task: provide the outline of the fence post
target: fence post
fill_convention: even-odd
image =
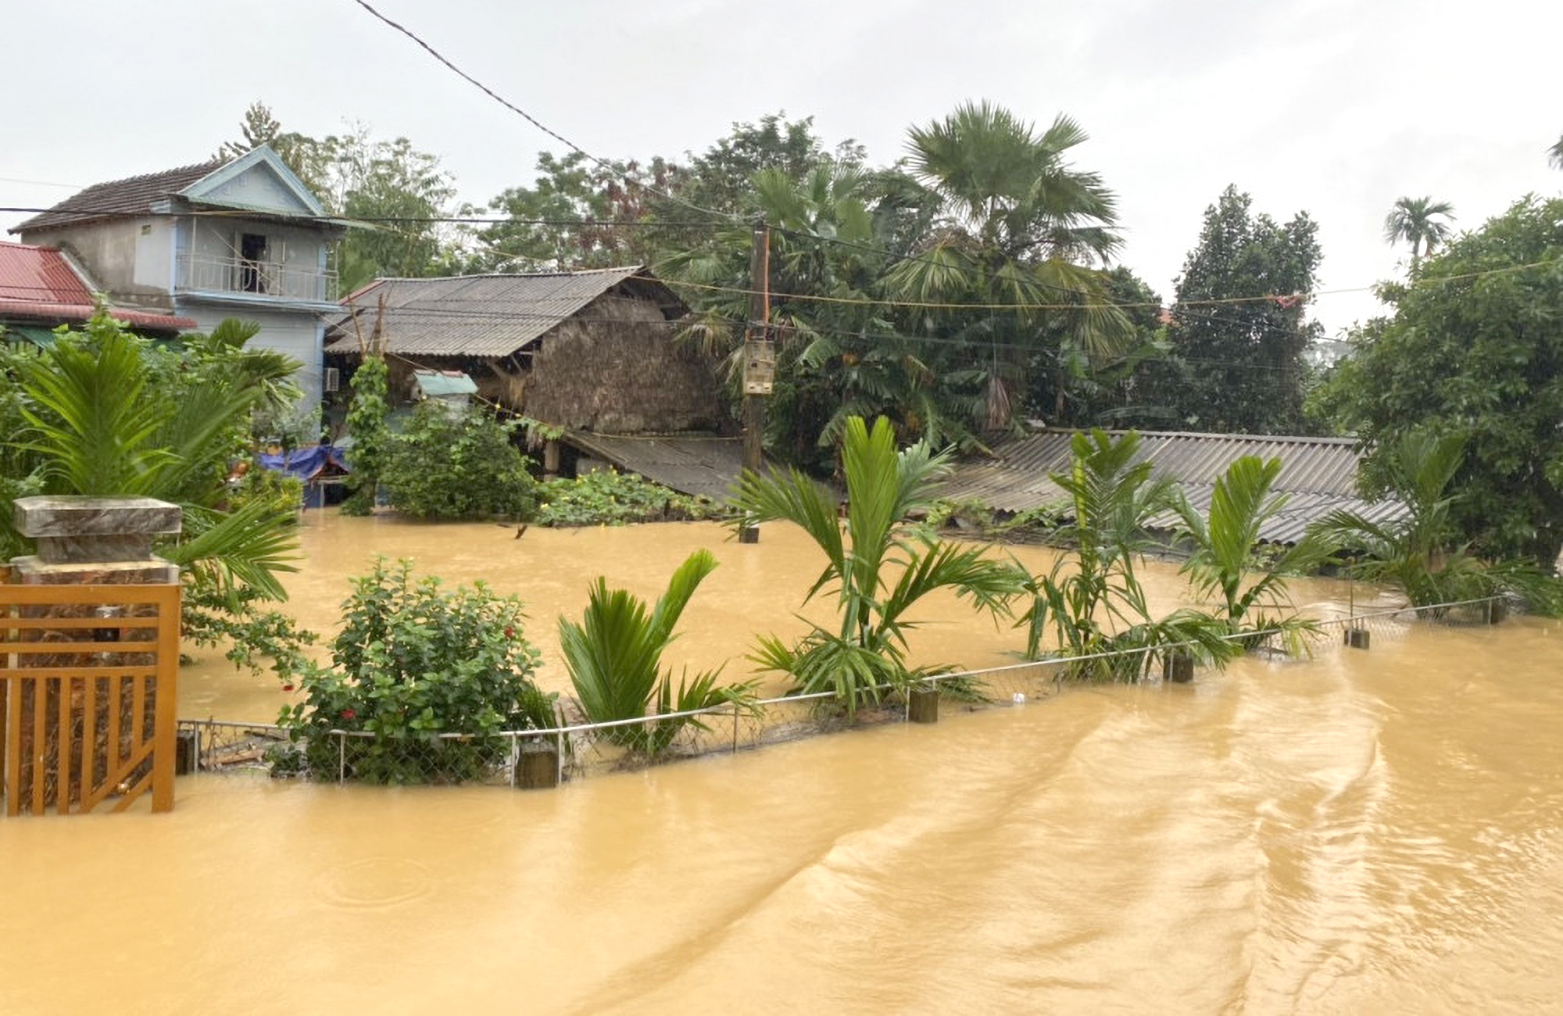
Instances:
[[[339,757],[338,780],[339,784],[345,783],[345,745],[346,737],[344,732],[337,732],[337,736],[339,744]]]
[[[739,708],[734,704],[733,710],[732,749],[732,753],[735,755],[738,749],[739,729]]]

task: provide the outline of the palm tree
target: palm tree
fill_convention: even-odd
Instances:
[[[1563,170],[1563,137],[1560,137],[1559,141],[1549,148],[1547,153],[1549,164],[1558,169]]]
[[[1289,495],[1271,492],[1282,468],[1282,460],[1245,456],[1234,461],[1214,485],[1208,519],[1195,510],[1181,491],[1174,502],[1182,521],[1182,534],[1195,548],[1182,569],[1201,595],[1219,594],[1224,618],[1232,632],[1280,629],[1295,643],[1297,635],[1313,626],[1293,615],[1269,618],[1261,613],[1265,608],[1289,610],[1291,604],[1286,596],[1286,574],[1308,574],[1326,561],[1334,547],[1319,533],[1310,533],[1261,564],[1254,557],[1264,523],[1283,509]]]
[[[1384,223],[1384,239],[1392,245],[1403,242],[1411,246],[1411,266],[1414,273],[1422,254],[1431,254],[1435,246],[1447,239],[1452,232],[1453,204],[1444,201],[1434,202],[1430,196],[1418,198],[1400,197],[1394,204]]]
[[[1469,551],[1469,544],[1457,544],[1451,509],[1459,497],[1446,491],[1464,461],[1467,435],[1459,433],[1439,435],[1420,428],[1403,434],[1394,445],[1385,450],[1390,486],[1407,505],[1407,515],[1394,521],[1376,521],[1359,513],[1340,510],[1318,522],[1314,531],[1338,546],[1361,552],[1363,557],[1351,570],[1358,577],[1391,585],[1405,594],[1412,606],[1428,606],[1513,592],[1528,599],[1535,610],[1554,615],[1563,610],[1563,582],[1524,561],[1484,562]]]
[[[1067,162],[1069,152],[1088,138],[1078,123],[1062,114],[1042,133],[1006,109],[984,102],[964,104],[944,119],[908,132],[911,170],[944,199],[947,215],[943,227],[918,255],[897,265],[886,280],[890,292],[901,299],[929,302],[1018,305],[1013,312],[950,311],[938,316],[945,329],[990,339],[987,422],[996,429],[1009,425],[1016,390],[1023,371],[1015,346],[1031,346],[1060,365],[1121,355],[1132,331],[1123,314],[1110,305],[1103,280],[1093,266],[1105,263],[1122,244],[1116,229],[1116,198],[1097,173],[1078,170]],[[1037,304],[1052,304],[1056,309],[1041,311]]]
[[[927,667],[914,671],[906,666],[907,633],[918,625],[909,615],[918,601],[938,588],[951,588],[981,611],[1005,613],[1007,598],[1021,591],[1022,573],[1008,564],[988,559],[983,550],[939,542],[924,528],[904,521],[933,507],[938,479],[948,470],[948,454],[934,454],[925,441],[898,452],[891,422],[880,416],[870,428],[860,416],[846,420],[843,437],[843,462],[848,498],[845,533],[838,519],[836,500],[826,489],[796,470],[743,474],[732,502],[740,517],[755,522],[786,520],[799,525],[827,557],[825,567],[804,600],[833,585],[842,620],[835,631],[817,625],[797,644],[790,647],[774,636],[764,636],[752,658],[764,670],[792,675],[799,693],[832,691],[851,716],[862,703],[879,701],[886,687],[904,687],[927,673]]]
[[[272,600],[286,597],[275,573],[295,570],[289,562],[297,545],[289,507],[259,499],[231,512],[225,507],[228,459],[241,435],[247,436],[250,413],[260,400],[277,391],[298,364],[274,353],[241,351],[243,327],[192,339],[193,359],[186,362],[200,383],[179,385],[177,400],[155,375],[149,351],[101,309],[80,338],[64,337],[46,354],[18,362],[19,384],[30,402],[21,411],[30,429],[18,442],[36,464],[43,493],[154,497],[178,503],[184,511],[184,534],[179,542],[161,547],[159,552],[212,588],[231,593],[243,585]]]
[[[661,671],[661,654],[674,638],[673,629],[697,586],[718,564],[709,551],[697,550],[674,572],[667,590],[648,615],[645,602],[622,589],[609,589],[603,577],[593,583],[582,624],[559,618],[560,646],[582,709],[592,723],[642,718],[653,705],[658,715],[703,709],[726,702],[747,702],[753,682],[724,686],[716,685],[717,670],[681,679],[675,692],[671,674]],[[640,725],[610,727],[605,735],[614,742],[655,756],[668,748],[679,730],[689,724],[705,729],[698,717],[680,716]]]
[[[1146,532],[1152,519],[1175,508],[1176,491],[1171,479],[1153,477],[1150,461],[1136,461],[1141,437],[1134,431],[1116,438],[1099,429],[1073,436],[1070,471],[1050,474],[1050,478],[1067,496],[1068,521],[1054,533],[1062,543],[1076,547],[1074,559],[1060,557],[1049,574],[1027,577],[1026,590],[1032,597],[1031,607],[1019,623],[1027,628],[1026,657],[1037,660],[1056,655],[1088,658],[1071,671],[1078,677],[1138,679],[1153,662],[1152,650],[1169,651],[1175,646],[1190,646],[1208,660],[1221,661],[1240,651],[1224,638],[1227,626],[1186,608],[1158,620],[1151,617],[1148,599],[1136,573],[1136,561],[1153,545]],[[1050,629],[1058,649],[1046,652],[1041,646]]]

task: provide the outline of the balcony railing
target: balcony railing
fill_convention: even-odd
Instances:
[[[327,270],[303,268],[280,262],[189,254],[182,254],[177,259],[176,289],[183,292],[210,292],[254,295],[286,300],[328,301],[337,299],[337,273]]]

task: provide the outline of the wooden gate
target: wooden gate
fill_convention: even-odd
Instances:
[[[0,585],[0,767],[6,814],[87,811],[115,796],[114,811],[123,811],[150,789],[153,812],[173,807],[177,677],[179,650],[180,592],[179,585]]]

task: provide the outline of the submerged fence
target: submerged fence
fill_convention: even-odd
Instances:
[[[179,764],[181,772],[255,770],[328,782],[421,783],[471,782],[529,788],[551,787],[573,779],[719,753],[732,753],[844,729],[915,719],[919,696],[930,696],[964,710],[1021,704],[1054,695],[1078,676],[1086,663],[1102,661],[1104,673],[1143,675],[1147,681],[1187,679],[1188,673],[1173,675],[1168,662],[1184,646],[1166,645],[1126,652],[1055,658],[929,676],[909,691],[881,687],[879,702],[863,704],[849,720],[833,693],[777,697],[756,702],[605,723],[562,724],[551,729],[508,731],[488,735],[438,734],[396,740],[361,731],[334,731],[313,743],[292,743],[287,730],[273,724],[207,720],[179,721]],[[1416,608],[1406,607],[1315,621],[1304,655],[1288,654],[1280,630],[1234,636],[1248,651],[1278,661],[1302,662],[1341,647],[1368,648],[1372,642],[1402,637],[1417,621],[1466,626],[1495,624],[1508,614],[1507,600],[1495,597]]]

